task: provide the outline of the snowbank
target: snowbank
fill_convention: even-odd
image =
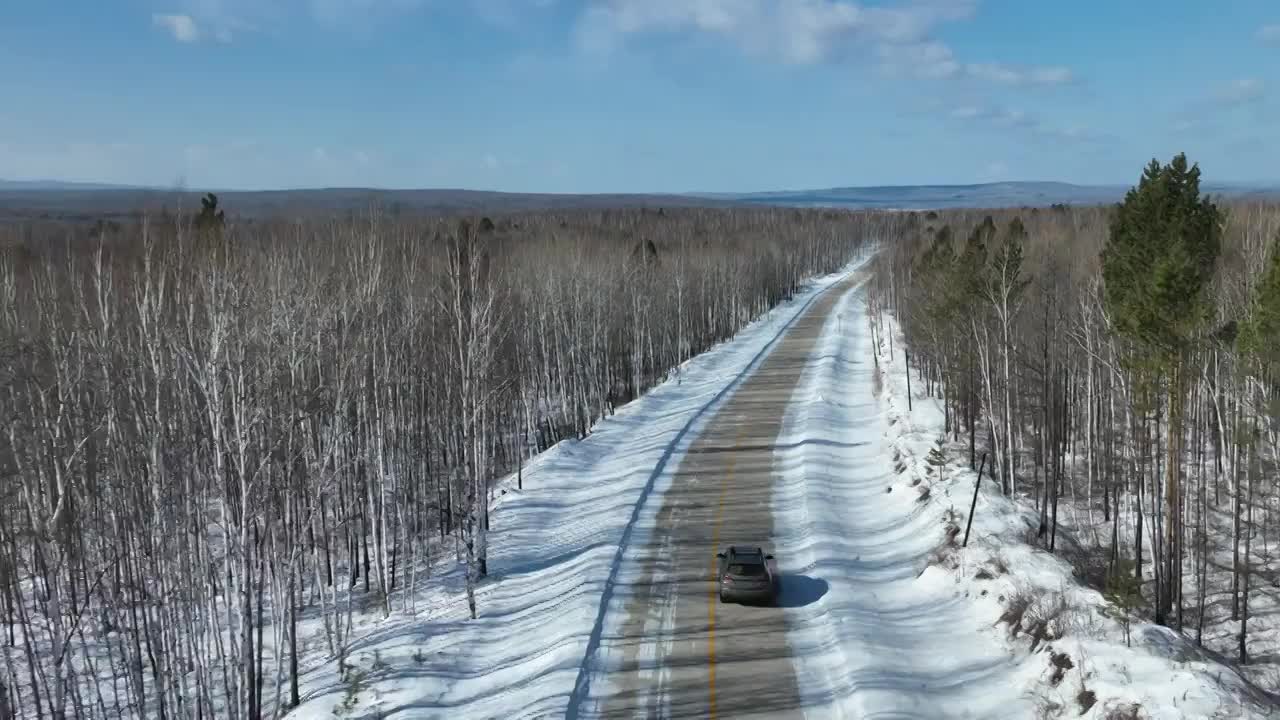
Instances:
[[[1223,664],[1169,629],[1133,619],[1130,629],[1132,647],[1127,647],[1120,611],[1095,590],[1080,585],[1067,561],[1027,542],[1039,525],[1037,512],[1022,500],[1003,497],[996,483],[984,476],[967,547],[960,548],[977,474],[968,467],[968,446],[943,439],[944,418],[940,402],[923,394],[923,383],[913,378],[912,410],[907,409],[907,382],[901,333],[893,318],[885,316],[881,334],[894,333],[892,358],[886,341],[878,347],[880,402],[890,427],[887,436],[896,475],[891,494],[926,496],[922,511],[930,526],[955,528],[955,541],[940,540],[920,579],[966,599],[975,625],[1006,646],[1017,664],[1002,695],[1010,702],[1031,702],[1048,717],[1108,718],[1110,712],[1138,709],[1138,714],[1118,716],[1150,718],[1258,718],[1278,716],[1276,700],[1246,681],[1233,667]],[[938,646],[938,653],[955,652],[952,647]]]
[[[848,291],[831,318],[793,399],[778,449],[782,478],[774,509],[778,552],[793,651],[807,717],[1024,718],[1034,715],[1033,703],[1013,690],[1009,677],[1024,671],[1012,652],[988,629],[992,608],[964,597],[944,573],[920,573],[945,537],[945,524],[894,466],[895,432],[877,394],[877,372],[866,317],[865,288]],[[790,587],[807,597],[786,597]]]

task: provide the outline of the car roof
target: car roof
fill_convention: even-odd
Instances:
[[[728,548],[728,554],[733,556],[734,558],[748,561],[753,560],[763,560],[764,553],[762,548],[758,546],[740,545],[735,545]]]

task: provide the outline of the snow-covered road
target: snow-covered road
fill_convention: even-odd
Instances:
[[[942,574],[921,575],[929,557],[945,539],[943,525],[895,470],[868,329],[865,284],[857,274],[825,291],[708,422],[684,456],[652,522],[641,525],[648,545],[633,547],[623,566],[637,568],[617,590],[628,599],[624,625],[603,642],[609,661],[599,662],[590,697],[570,709],[581,717],[761,717],[1024,718],[1034,713],[1028,701],[1009,694],[1008,676],[1017,669],[1009,649],[984,629],[990,625]],[[712,573],[716,549],[730,543],[762,543],[776,552],[783,576],[780,609],[719,604]]]
[[[788,614],[781,608],[720,603],[715,578],[716,552],[728,545],[763,545],[769,550],[790,517],[775,516],[774,505],[779,484],[780,435],[801,378],[819,353],[827,321],[841,295],[863,283],[861,274],[854,274],[830,288],[796,319],[759,364],[708,421],[681,460],[652,523],[640,526],[649,543],[632,547],[624,566],[638,568],[618,590],[626,598],[624,624],[603,643],[607,661],[599,665],[591,693],[571,709],[581,717],[798,717],[803,706],[788,633]],[[798,606],[821,602],[822,579],[793,573],[781,579],[781,606]]]

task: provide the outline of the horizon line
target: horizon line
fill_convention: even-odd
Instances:
[[[185,193],[267,193],[345,191],[392,192],[458,192],[484,194],[570,197],[575,196],[659,196],[722,199],[858,190],[941,188],[975,188],[1005,185],[1024,186],[1050,185],[1086,189],[1117,189],[1133,187],[1135,183],[1116,182],[1104,183],[1081,183],[1059,180],[1002,180],[979,182],[939,182],[839,185],[739,191],[712,190],[576,191],[503,190],[499,189],[452,186],[325,185],[282,187],[228,187],[194,188],[187,186],[142,185],[86,180],[67,180],[44,178],[0,178],[0,192],[28,191],[35,192],[79,191],[86,192],[106,192],[119,191]],[[1280,180],[1228,180],[1204,182],[1205,186],[1258,190],[1280,190]]]

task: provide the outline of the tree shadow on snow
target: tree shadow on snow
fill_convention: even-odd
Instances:
[[[827,593],[829,586],[826,580],[802,575],[783,575],[779,577],[778,607],[787,608],[794,608],[805,607],[818,601]]]
[[[1171,629],[1153,625],[1143,629],[1140,635],[1142,643],[1156,655],[1180,662],[1190,662],[1195,661],[1220,664],[1231,669],[1239,683],[1238,689],[1243,691],[1243,696],[1236,699],[1242,702],[1251,701],[1257,707],[1273,710],[1280,709],[1280,693],[1261,687],[1239,672],[1233,659],[1209,649],[1195,646],[1190,640],[1180,635]]]

